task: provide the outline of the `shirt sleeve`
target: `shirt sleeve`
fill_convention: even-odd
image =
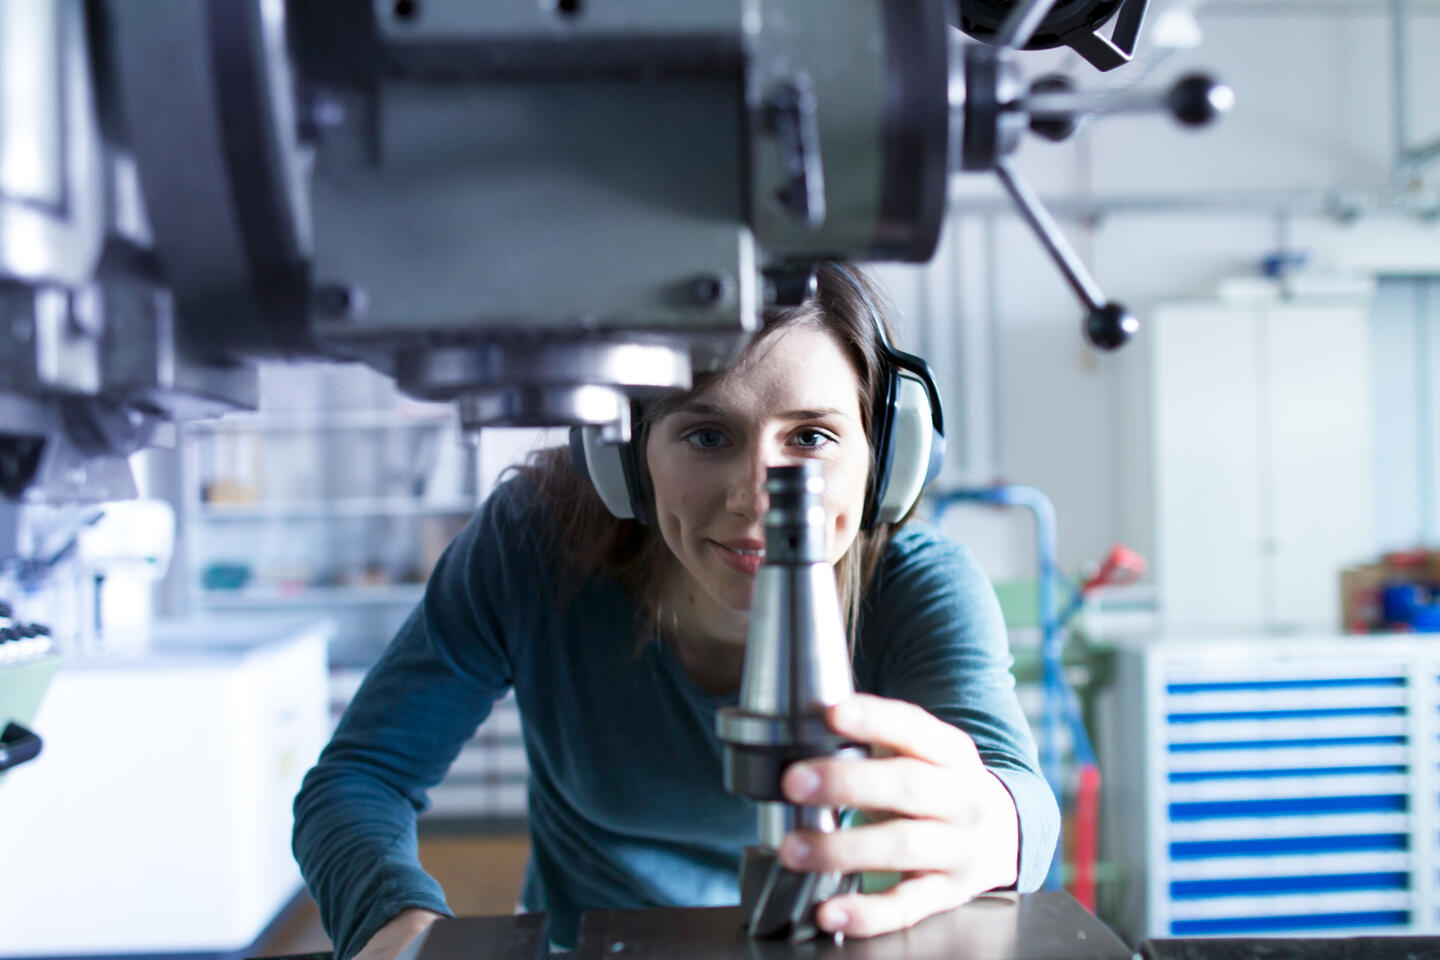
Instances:
[[[1005,624],[992,586],[967,549],[924,527],[902,531],[886,556],[864,608],[861,647],[856,653],[858,674],[876,694],[914,702],[966,732],[974,741],[984,765],[1004,784],[1014,800],[1021,829],[1017,887],[1022,893],[1038,889],[1046,876],[1059,835],[1059,812],[1054,794],[1039,771],[1034,739],[1016,696]]]
[[[314,768],[307,773],[294,804],[293,850],[340,960],[356,954],[383,925],[406,907],[420,907],[449,914],[441,888],[419,865],[415,820],[428,804],[426,792],[443,778],[454,758],[513,680],[513,662],[507,641],[519,631],[518,612],[538,588],[533,532],[521,522],[503,486],[454,540],[437,563],[423,597],[362,684]]]

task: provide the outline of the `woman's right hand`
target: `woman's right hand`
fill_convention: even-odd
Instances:
[[[378,930],[367,944],[355,955],[354,960],[392,960],[437,919],[441,919],[445,915],[422,908],[408,908],[403,910]]]

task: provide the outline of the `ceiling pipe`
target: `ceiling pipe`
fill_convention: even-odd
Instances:
[[[1406,30],[1409,23],[1409,0],[1391,0],[1391,25],[1393,85],[1393,120],[1395,147],[1395,164],[1393,179],[1397,185],[1404,185],[1407,181],[1421,177],[1424,168],[1440,156],[1440,138],[1416,147],[1410,147],[1408,121],[1409,99],[1408,54],[1406,40]]]

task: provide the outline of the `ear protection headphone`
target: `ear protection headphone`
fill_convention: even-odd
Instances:
[[[942,408],[939,393],[928,365],[922,358],[896,350],[890,343],[876,307],[867,289],[847,266],[833,262],[828,265],[852,288],[864,305],[873,326],[882,357],[871,425],[871,443],[874,468],[862,516],[862,529],[872,529],[876,524],[897,522],[911,511],[925,486],[939,475],[945,448]],[[599,426],[572,427],[568,441],[575,470],[590,482],[609,511],[617,517],[649,523],[652,519],[636,442],[604,443]]]

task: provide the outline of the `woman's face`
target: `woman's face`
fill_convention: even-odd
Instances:
[[[747,623],[756,572],[762,561],[768,496],[764,487],[767,467],[818,459],[824,469],[829,561],[839,561],[855,539],[861,519],[869,467],[869,446],[861,418],[858,375],[838,342],[825,330],[800,322],[770,336],[737,365],[675,410],[657,420],[650,429],[646,450],[658,528],[681,567],[677,612],[703,618],[708,633],[731,635]]]

